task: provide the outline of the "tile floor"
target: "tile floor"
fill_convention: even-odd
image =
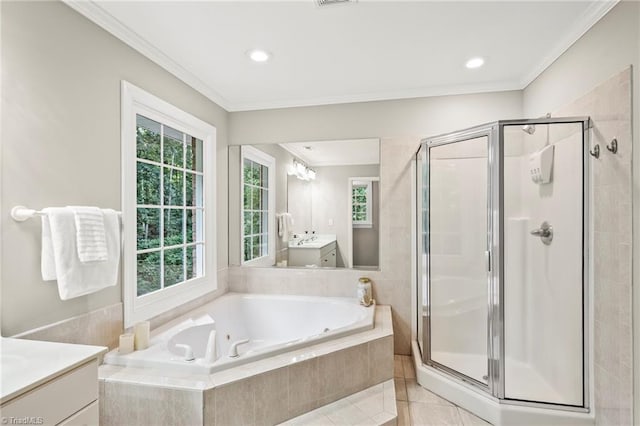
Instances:
[[[490,425],[489,423],[427,390],[417,384],[414,366],[410,356],[394,355],[394,377],[398,417],[397,426],[404,426],[461,425],[461,426]]]
[[[351,426],[396,425],[396,401],[394,397],[394,380],[389,380],[304,414],[279,425],[282,426]]]

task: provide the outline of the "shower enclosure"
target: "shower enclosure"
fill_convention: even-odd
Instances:
[[[423,140],[417,155],[417,337],[423,365],[454,383],[484,393],[500,404],[522,405],[588,413],[589,404],[588,331],[589,323],[588,191],[589,185],[589,117],[500,121],[445,135]]]

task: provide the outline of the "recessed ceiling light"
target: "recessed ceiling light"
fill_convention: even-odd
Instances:
[[[248,51],[247,54],[251,60],[261,63],[261,62],[265,62],[269,60],[271,56],[269,52],[262,50],[258,49],[255,49]]]
[[[465,66],[470,69],[473,69],[481,67],[484,63],[484,59],[480,57],[470,58],[466,63]]]

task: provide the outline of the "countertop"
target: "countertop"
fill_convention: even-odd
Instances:
[[[320,239],[316,239],[316,240],[305,242],[301,245],[297,245],[297,243],[289,242],[289,249],[319,249],[324,247],[331,243],[335,243],[336,241],[335,239],[331,240]]]
[[[39,341],[0,337],[0,404],[4,403],[17,396],[50,380],[54,377],[71,370],[80,365],[107,352],[107,347]]]

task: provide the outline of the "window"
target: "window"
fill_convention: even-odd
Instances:
[[[215,242],[215,128],[130,84],[122,82],[122,124],[123,192],[125,327],[164,312],[216,288]]]
[[[202,232],[204,211],[203,202],[202,140],[150,119],[140,114],[136,114],[136,129],[137,233],[137,296],[141,296],[203,275],[204,237]]]
[[[241,247],[243,264],[268,266],[275,264],[275,159],[269,155],[253,147],[243,145],[241,153],[241,180],[242,194],[241,201],[242,205],[241,210],[242,236]]]
[[[354,228],[363,227],[372,227],[372,181],[354,180],[352,182],[352,224]]]

